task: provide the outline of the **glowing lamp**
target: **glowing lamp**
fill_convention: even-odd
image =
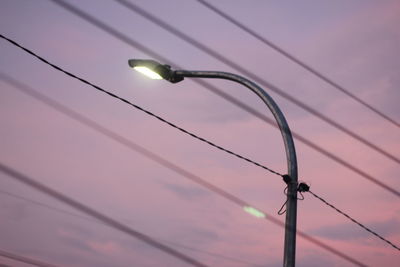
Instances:
[[[171,70],[171,68],[169,65],[165,65],[161,64],[156,61],[152,60],[134,59],[129,59],[128,62],[129,66],[141,73],[152,79],[164,79],[169,81],[173,83],[176,83],[183,80],[183,76],[177,75],[176,76],[175,71]]]

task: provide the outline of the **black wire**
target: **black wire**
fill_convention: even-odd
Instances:
[[[12,193],[6,191],[0,190],[0,194],[4,194],[4,195],[12,197],[42,207],[44,207],[50,210],[78,218],[86,220],[92,223],[96,223],[101,224],[101,222],[78,214],[46,204],[32,199],[28,198]],[[206,251],[178,243],[169,241],[167,240],[163,240],[158,238],[156,239],[164,243],[169,244],[173,246],[201,253],[214,257],[238,263],[246,264],[250,266],[262,266],[245,260],[231,257],[208,251]]]
[[[367,267],[368,265],[365,264],[360,262],[345,254],[335,249],[334,249],[326,244],[312,237],[307,235],[303,232],[297,231],[296,234],[302,237],[320,247],[342,258],[343,259],[347,260],[347,261],[352,263],[357,266],[363,267]]]
[[[178,166],[156,154],[144,148],[108,129],[104,127],[84,116],[45,96],[33,89],[9,77],[6,81],[21,91],[64,114],[69,117],[119,143],[149,159],[154,161],[170,170],[175,172],[183,177],[188,179],[204,187],[241,207],[248,206],[254,207],[243,200],[207,182],[201,178]],[[297,234],[306,240],[358,266],[366,266],[366,265],[333,248],[297,229]],[[279,220],[263,212],[266,216],[265,219],[281,227],[286,228],[285,224]],[[0,78],[3,78],[4,74],[0,74]]]
[[[196,0],[201,4],[206,7],[225,19],[263,43],[285,57],[294,62],[303,68],[316,76],[336,89],[340,91],[360,104],[364,106],[373,112],[394,125],[400,128],[400,123],[395,120],[376,108],[366,102],[355,95],[326,76],[309,65],[287,52],[277,45],[268,40],[255,32],[255,31],[241,23],[237,20],[231,16],[204,0]]]
[[[10,177],[45,194],[66,204],[98,220],[111,227],[140,240],[155,248],[156,248],[182,261],[194,266],[205,267],[206,265],[183,254],[155,240],[148,236],[125,225],[108,216],[105,215],[85,205],[80,202],[69,197],[68,196],[48,187],[32,178],[17,171],[9,167],[0,162],[0,171],[6,174]]]
[[[175,164],[137,144],[122,136],[112,131],[92,120],[61,104],[42,94],[31,88],[0,72],[0,78],[26,94],[53,108],[71,118],[90,128],[119,143],[138,153],[179,174],[208,189],[241,206],[241,207],[249,205],[245,202],[223,190],[207,182],[196,175],[191,173]]]
[[[38,182],[32,178],[17,171],[7,166],[0,163],[0,171],[6,174],[22,183],[56,199],[72,207],[99,220],[111,227],[143,241],[154,247],[159,249],[194,266],[206,266],[169,247],[162,244],[153,239],[148,236],[136,231],[129,227],[124,225],[113,219],[92,209],[77,201]],[[298,230],[298,234],[307,240],[353,263],[358,266],[366,266],[366,265],[330,247]],[[284,227],[285,224],[269,215],[267,214],[265,218],[278,225]]]
[[[36,54],[30,50],[24,47],[12,40],[0,34],[0,37],[8,41],[14,45],[20,48],[38,59],[43,62],[59,71],[92,87],[99,91],[100,91],[129,105],[149,115],[170,126],[194,138],[199,140],[220,150],[253,164],[279,176],[283,175],[271,169],[248,158],[240,155],[236,153],[222,147],[208,140],[186,130],[147,110],[115,94],[92,83],[69,72],[51,63],[42,57]]]
[[[6,251],[2,250],[0,250],[0,256],[11,259],[17,261],[32,265],[40,267],[56,267],[58,266],[48,263],[44,262],[40,260],[30,258]]]
[[[200,140],[216,147],[224,151],[244,159],[246,158],[222,148],[202,138],[190,133],[183,129],[173,124],[134,104],[133,104],[126,100],[115,95],[83,79],[78,77],[73,74],[68,72],[57,66],[50,63],[46,60],[27,49],[21,46],[15,42],[7,38],[0,34],[0,36],[8,41],[24,50],[30,54],[36,57],[40,60],[58,70],[89,85],[122,101],[129,104],[142,111],[180,130]],[[245,203],[242,202],[228,193],[223,192],[228,198],[241,205],[246,207]],[[391,243],[391,242],[384,239],[374,232],[355,221],[354,221],[362,227],[369,231],[383,240],[384,240],[393,246],[398,249],[398,248]],[[266,167],[265,168],[271,172],[280,176],[282,175]],[[206,183],[208,187],[212,187],[216,188],[210,184]],[[349,216],[341,212],[344,215],[352,220]],[[254,164],[254,162],[250,160],[246,160]],[[257,162],[256,165],[261,167],[263,165],[257,165]],[[164,165],[166,163],[161,163]],[[146,149],[140,148],[144,150]],[[145,153],[149,153],[148,151]]]
[[[173,63],[159,54],[134,40],[126,35],[107,25],[101,21],[69,4],[70,3],[63,2],[56,0],[50,0],[72,13],[76,15],[109,34],[132,47],[134,47],[139,50],[162,62],[168,63],[167,62],[180,68],[178,64]],[[307,146],[324,155],[339,164],[351,170],[366,179],[389,192],[394,194],[398,197],[400,197],[400,192],[381,182],[376,178],[335,155],[308,139],[297,133],[292,130],[292,136]],[[244,110],[278,129],[276,122],[248,105],[228,94],[222,91],[216,87],[202,80],[195,80],[192,81],[199,84],[211,92],[221,97]]]
[[[356,220],[351,217],[350,216],[326,201],[326,200],[322,198],[316,194],[309,190],[307,191],[325,204],[344,216],[350,220],[354,223],[361,227],[365,230],[374,235],[388,244],[397,250],[400,251],[400,248],[391,242],[380,235],[374,231],[370,229]]]
[[[197,48],[234,69],[267,88],[268,88],[289,101],[307,111],[318,118],[355,139],[391,160],[399,164],[400,164],[400,159],[369,141],[342,125],[301,101],[292,96],[264,79],[256,75],[252,71],[248,70],[207,46],[180,31],[176,28],[149,13],[131,2],[123,0],[114,0],[116,1],[130,10],[154,23],[167,31]],[[58,0],[50,0],[60,3],[64,1]]]

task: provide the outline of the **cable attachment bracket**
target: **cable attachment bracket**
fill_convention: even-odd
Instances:
[[[283,175],[280,176],[284,179],[283,180],[287,185],[292,182],[292,178],[287,174]]]
[[[297,190],[299,193],[301,197],[302,198],[298,198],[298,200],[304,200],[304,197],[302,193],[304,192],[308,192],[310,188],[310,186],[303,182],[302,182],[298,185]]]
[[[299,184],[298,187],[297,191],[301,193],[302,192],[308,192],[310,188],[310,186],[305,183],[303,183],[303,182]]]

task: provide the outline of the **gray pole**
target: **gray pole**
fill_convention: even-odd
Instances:
[[[296,154],[293,140],[290,129],[284,116],[278,106],[274,101],[261,87],[249,80],[241,76],[231,73],[212,71],[199,71],[175,70],[172,76],[177,77],[208,78],[214,78],[225,79],[237,82],[245,86],[258,95],[268,107],[277,121],[284,142],[286,154],[289,179],[284,181],[288,184],[287,196],[285,230],[284,253],[284,267],[295,267],[296,237],[297,205],[297,189],[298,179]]]

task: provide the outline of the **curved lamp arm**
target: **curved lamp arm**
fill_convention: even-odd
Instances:
[[[295,148],[293,138],[289,127],[283,114],[273,99],[259,86],[253,82],[241,76],[231,73],[215,71],[200,71],[178,70],[171,70],[170,65],[164,65],[152,60],[131,59],[128,62],[132,68],[144,67],[152,72],[157,73],[160,77],[155,79],[162,78],[171,82],[176,83],[184,80],[184,77],[199,78],[214,78],[230,80],[242,84],[260,97],[272,113],[279,127],[284,142],[287,162],[288,174],[283,176],[284,180],[287,184],[288,188],[287,193],[285,231],[284,254],[284,267],[295,267],[296,237],[297,205],[297,187],[298,183],[297,162]]]

